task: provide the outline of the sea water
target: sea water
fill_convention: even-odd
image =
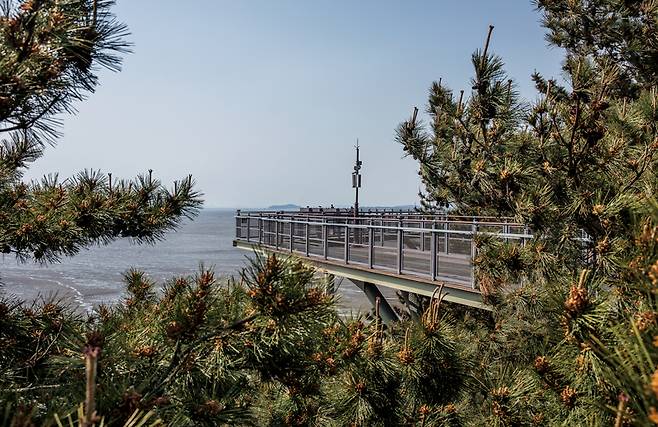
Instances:
[[[82,311],[90,312],[100,304],[112,304],[125,297],[122,277],[125,272],[134,267],[147,273],[149,277],[159,283],[175,276],[190,275],[199,271],[201,265],[212,268],[219,277],[237,276],[241,268],[246,266],[253,253],[232,247],[235,231],[234,210],[218,209],[205,209],[192,221],[185,221],[178,230],[167,233],[164,239],[152,245],[135,243],[127,239],[120,239],[108,245],[94,246],[83,250],[75,256],[63,258],[59,263],[41,264],[33,262],[19,263],[13,255],[6,255],[0,259],[0,294],[16,297],[29,303],[35,299],[56,297],[65,299]],[[348,281],[338,281],[339,305],[341,312],[362,312],[369,309],[368,302],[357,287]]]

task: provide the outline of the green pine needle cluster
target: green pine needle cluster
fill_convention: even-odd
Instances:
[[[422,421],[426,426],[440,425],[445,419],[459,425],[459,412],[454,402],[466,395],[460,391],[474,386],[460,356],[461,348],[454,340],[453,324],[435,301],[420,323],[401,325],[386,330],[380,319],[342,319],[338,314],[330,283],[296,260],[273,257],[257,258],[238,280],[218,281],[210,270],[203,269],[194,277],[180,277],[163,284],[162,291],[140,271],[132,270],[124,276],[127,298],[115,307],[100,307],[92,318],[77,317],[59,301],[45,301],[30,308],[5,300],[0,304],[1,316],[0,400],[9,405],[8,409],[40,423],[52,423],[55,415],[72,413],[85,398],[85,354],[94,348],[98,354],[95,407],[107,425],[122,425],[137,411],[151,413],[170,425],[408,425]]]
[[[0,253],[14,255],[23,260],[33,259],[46,262],[57,261],[60,257],[73,255],[89,245],[109,242],[121,237],[128,237],[140,242],[153,242],[178,225],[182,219],[193,217],[201,206],[200,193],[195,190],[191,176],[185,177],[168,189],[150,173],[131,180],[113,178],[112,174],[95,171],[84,171],[71,178],[61,179],[56,175],[47,176],[36,182],[22,182],[22,177],[27,167],[42,156],[47,146],[55,143],[59,135],[62,114],[74,112],[76,103],[84,100],[98,85],[98,69],[120,70],[121,55],[128,51],[127,28],[112,15],[113,0],[41,0],[23,1],[5,0],[0,3]]]

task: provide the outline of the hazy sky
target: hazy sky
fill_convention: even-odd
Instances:
[[[209,207],[259,207],[288,202],[304,205],[352,204],[351,174],[356,137],[362,145],[363,171],[362,205],[415,204],[419,185],[415,163],[406,157],[394,139],[396,125],[408,117],[414,105],[425,108],[429,84],[441,77],[456,91],[469,88],[471,52],[482,46],[488,24],[496,25],[490,50],[502,56],[525,97],[535,99],[529,76],[535,69],[549,76],[559,76],[561,51],[547,47],[537,13],[527,0],[395,1],[310,1],[238,0],[230,1],[118,0],[115,13],[130,27],[134,53],[126,57],[122,73],[102,73],[100,89],[79,107],[78,115],[64,119],[64,137],[37,162],[27,176],[32,178],[58,170],[63,177],[89,167],[127,178],[151,168],[166,183],[193,173]]]

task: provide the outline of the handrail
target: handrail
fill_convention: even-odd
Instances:
[[[451,214],[447,212],[432,214],[414,211],[377,211],[359,210],[358,215],[354,216],[354,211],[350,209],[326,208],[319,208],[320,210],[307,211],[307,210],[286,211],[282,210],[237,210],[238,214],[242,216],[267,215],[292,216],[312,216],[325,217],[348,218],[366,218],[384,216],[393,216],[395,217],[403,215],[418,217],[428,217],[430,218],[443,217],[471,219],[473,218],[484,219],[507,220],[512,220],[513,217],[498,216],[460,215]]]
[[[355,217],[328,215],[315,215],[304,212],[248,212],[238,211],[235,216],[236,222],[236,241],[243,241],[312,258],[318,257],[347,264],[358,264],[371,269],[381,269],[394,272],[399,275],[418,276],[432,281],[441,280],[461,286],[469,286],[477,293],[472,261],[477,254],[474,236],[479,235],[491,236],[524,245],[534,236],[525,225],[509,222],[486,222],[491,217],[465,217],[469,221],[453,221],[448,217],[417,218],[415,212],[411,218],[404,215],[361,216]],[[491,227],[499,227],[500,231],[491,230]]]
[[[396,231],[400,230],[404,232],[419,233],[453,234],[471,236],[477,234],[481,235],[496,236],[503,238],[515,238],[532,239],[534,235],[526,233],[500,233],[474,230],[454,230],[434,228],[422,228],[403,226],[390,226],[367,224],[334,223],[322,222],[316,222],[286,219],[264,218],[258,218],[262,220],[287,224],[296,224],[316,226],[341,227],[346,227],[350,229],[360,229],[364,230],[373,229]],[[246,217],[236,215],[235,219],[241,219]],[[483,223],[472,223],[465,224],[480,225]],[[499,225],[511,225],[502,223]],[[250,217],[254,219],[259,217]],[[490,225],[488,222],[486,225]]]
[[[299,213],[283,213],[261,212],[247,212],[244,214],[239,211],[235,218],[300,218],[315,218],[324,220],[357,221],[363,221],[381,218],[380,221],[396,221],[405,220],[409,222],[432,223],[444,223],[464,225],[470,225],[474,223],[485,226],[495,226],[524,227],[524,224],[506,221],[502,222],[505,218],[496,218],[497,222],[485,220],[493,217],[481,217],[475,216],[471,217],[461,216],[457,216],[418,218],[400,218],[399,216],[391,217],[378,217],[360,216],[354,217],[326,215],[315,215]],[[453,220],[450,218],[464,218],[468,220]]]
[[[327,215],[315,215],[299,212],[277,213],[260,211],[250,212],[236,211],[235,241],[272,248],[278,251],[287,251],[306,257],[347,264],[356,264],[371,269],[418,277],[425,280],[446,282],[456,286],[470,286],[473,292],[479,292],[474,273],[473,263],[478,251],[475,236],[484,235],[525,246],[529,240],[537,238],[526,225],[510,222],[486,222],[487,217],[466,217],[470,221],[452,221],[448,217],[427,219],[410,218],[403,215],[387,216],[354,217]],[[579,237],[573,237],[574,241],[582,242],[582,258],[584,263],[592,262],[594,255],[591,238],[581,230]],[[451,229],[452,226],[469,227],[466,229]],[[499,231],[491,230],[491,227],[500,227]]]

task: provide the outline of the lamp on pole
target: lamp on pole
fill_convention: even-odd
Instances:
[[[355,147],[356,149],[356,161],[352,175],[352,186],[355,190],[354,216],[358,216],[359,212],[359,189],[361,186],[361,177],[360,170],[362,165],[362,161],[360,161],[359,156],[359,144],[357,138],[357,143]]]

